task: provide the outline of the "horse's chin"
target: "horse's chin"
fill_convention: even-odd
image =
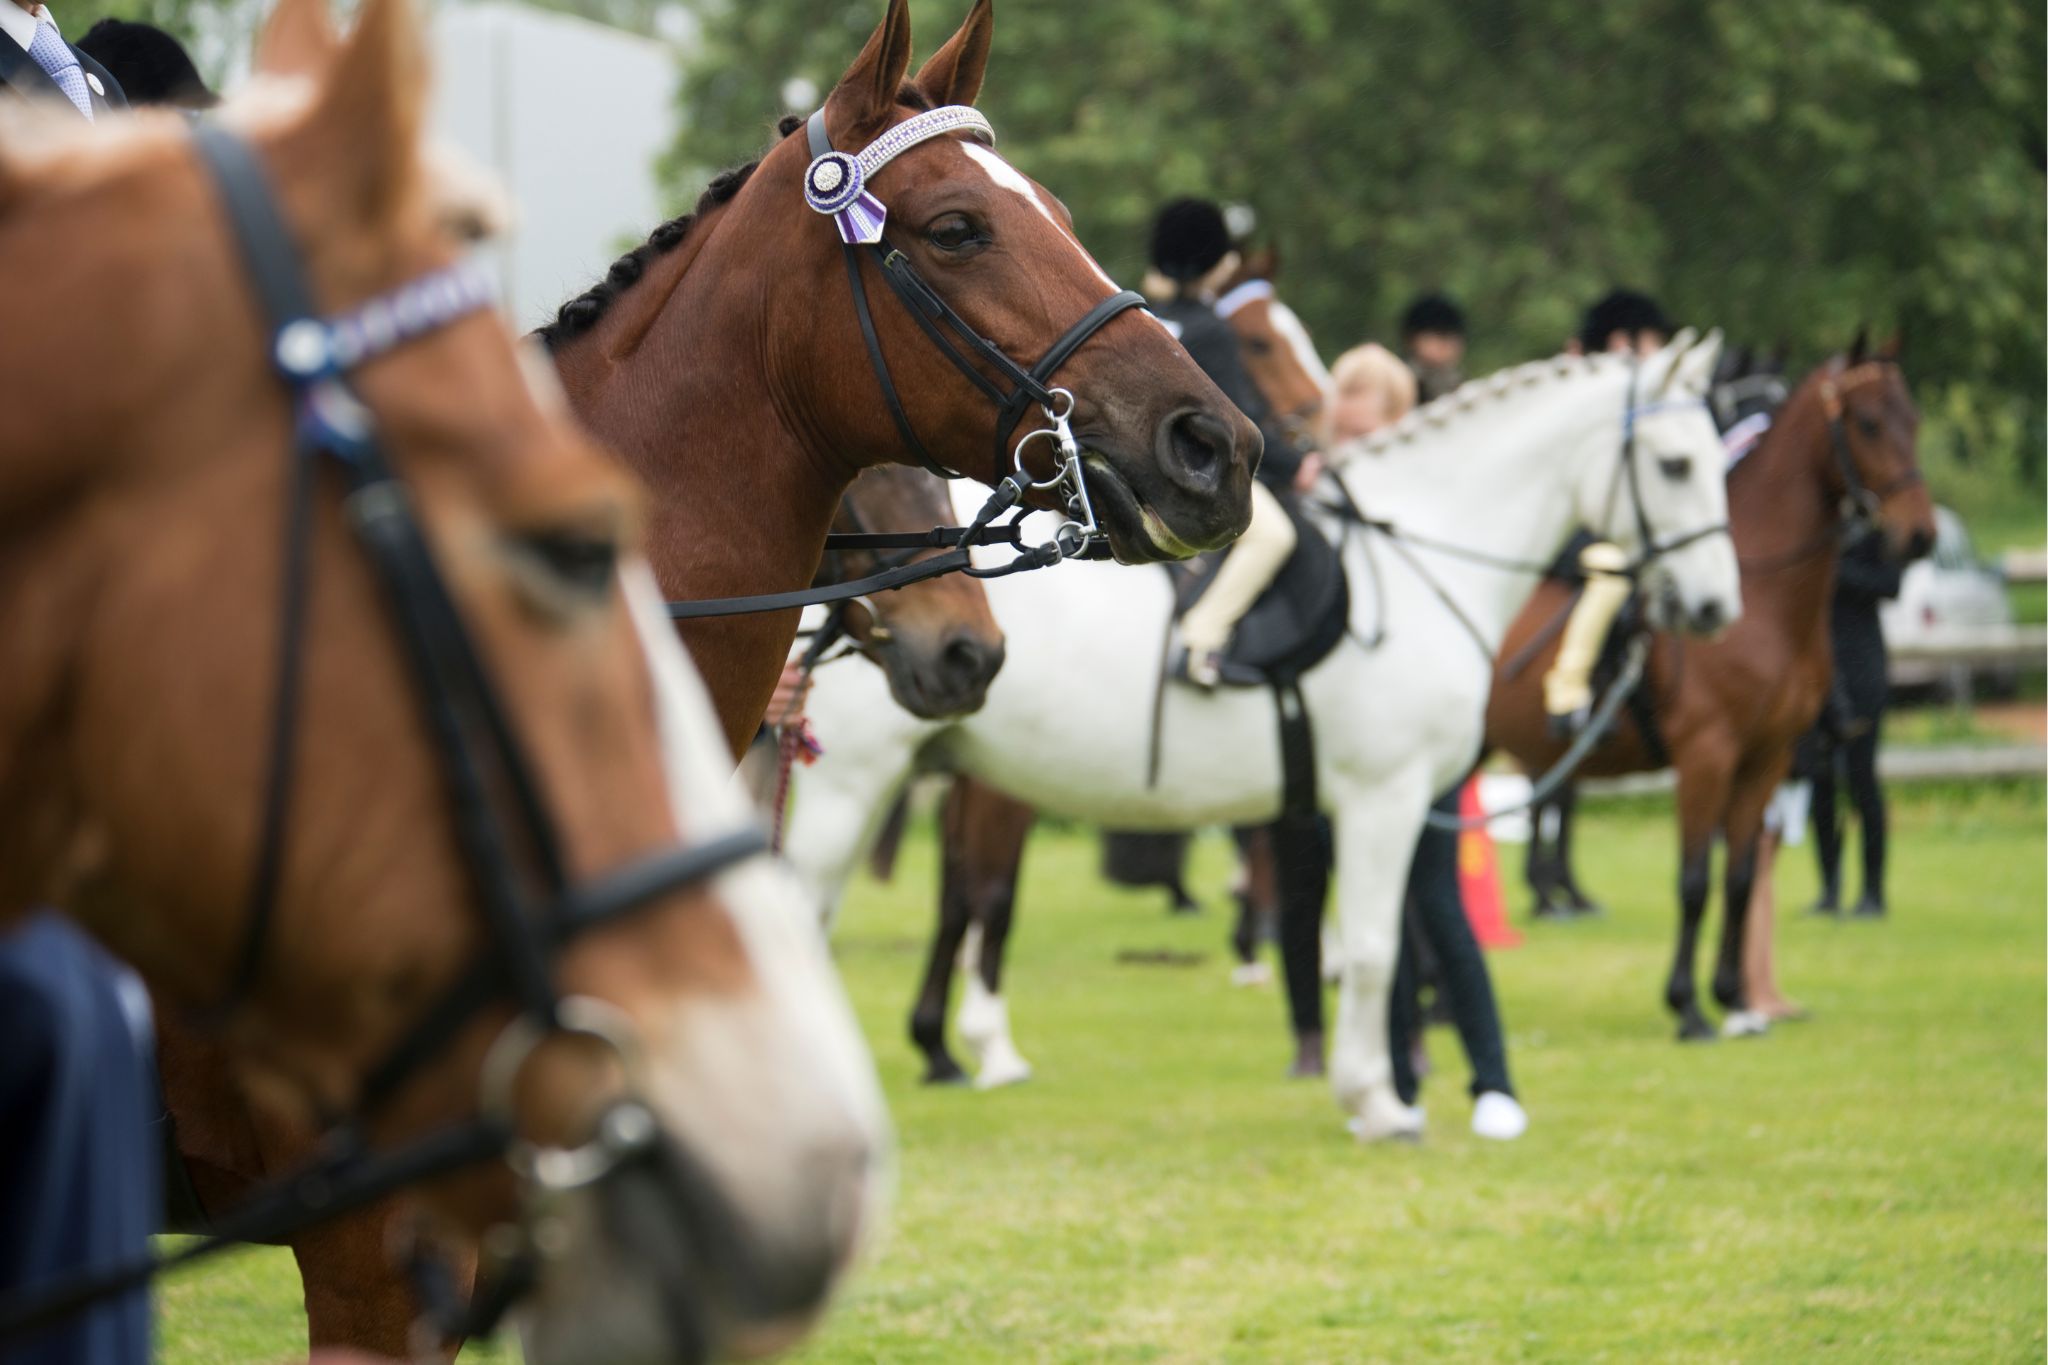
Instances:
[[[1108,537],[1112,554],[1119,563],[1128,565],[1187,559],[1200,551],[1173,531],[1153,508],[1144,504],[1121,473],[1102,455],[1092,450],[1083,455],[1090,496],[1098,521]]]

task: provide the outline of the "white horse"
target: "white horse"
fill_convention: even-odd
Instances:
[[[1468,771],[1479,753],[1494,651],[1534,586],[1535,577],[1422,546],[1424,539],[1527,565],[1547,564],[1577,525],[1591,526],[1635,556],[1645,554],[1644,531],[1668,552],[1651,555],[1643,575],[1666,624],[1704,634],[1727,628],[1741,610],[1737,563],[1727,535],[1721,446],[1703,400],[1719,349],[1719,333],[1697,343],[1689,331],[1646,360],[1608,356],[1535,362],[1469,384],[1340,455],[1338,475],[1360,509],[1417,539],[1397,547],[1354,530],[1344,553],[1353,585],[1351,633],[1300,682],[1316,735],[1318,794],[1334,824],[1341,973],[1329,1079],[1353,1132],[1366,1140],[1419,1132],[1420,1114],[1398,1100],[1391,1079],[1385,1028],[1408,862],[1432,799]],[[988,581],[989,601],[1009,640],[1009,659],[980,713],[951,724],[920,722],[894,705],[877,670],[845,668],[819,674],[809,710],[826,755],[800,776],[786,844],[828,910],[890,797],[916,765],[972,775],[1047,812],[1128,829],[1264,823],[1279,814],[1282,777],[1273,697],[1268,690],[1165,689],[1158,782],[1146,782],[1154,697],[1172,600],[1166,574],[1072,562],[1044,572]],[[961,1022],[987,1064],[1020,1070],[1001,999],[980,995],[972,972]],[[981,496],[963,488],[962,508]]]

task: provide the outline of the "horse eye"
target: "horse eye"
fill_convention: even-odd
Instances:
[[[1259,337],[1255,337],[1247,340],[1245,344],[1248,351],[1254,355],[1265,356],[1272,352],[1272,344],[1269,340]]]
[[[935,246],[948,251],[962,251],[982,241],[973,224],[963,215],[951,214],[943,217],[934,222],[928,230],[928,238]]]
[[[598,598],[608,591],[617,569],[619,546],[615,537],[576,530],[553,529],[527,532],[519,536],[518,543],[556,583],[581,595]]]
[[[1675,482],[1684,481],[1690,477],[1693,462],[1690,456],[1679,456],[1675,457],[1663,457],[1658,460],[1661,473],[1668,479]]]
[[[1865,436],[1874,439],[1880,434],[1881,424],[1874,418],[1859,415],[1855,420],[1859,432]]]

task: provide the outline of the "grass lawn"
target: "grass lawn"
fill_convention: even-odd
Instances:
[[[1169,919],[1162,898],[1107,889],[1095,876],[1092,838],[1042,831],[1028,866],[1010,980],[1012,1021],[1038,1078],[1000,1094],[924,1089],[902,1029],[930,910],[933,860],[928,833],[913,839],[896,887],[859,886],[840,925],[839,954],[878,1056],[901,1136],[900,1187],[890,1237],[803,1361],[2040,1361],[2044,1347],[2044,802],[2037,784],[1904,794],[1896,805],[1892,922],[1835,924],[1789,915],[1781,930],[1781,978],[1816,1016],[1758,1041],[1679,1048],[1657,1001],[1671,931],[1675,857],[1669,808],[1644,802],[1590,809],[1582,838],[1585,880],[1612,908],[1604,920],[1529,928],[1524,946],[1494,956],[1518,1084],[1535,1124],[1520,1144],[1488,1145],[1468,1134],[1463,1061],[1450,1034],[1432,1035],[1431,1133],[1421,1147],[1361,1148],[1346,1137],[1324,1088],[1280,1079],[1287,1051],[1277,990],[1234,990],[1226,983],[1223,846],[1201,846],[1195,883],[1211,906],[1202,917]],[[289,1258],[254,1251],[176,1282],[165,1292],[164,1358],[180,1364],[283,1359],[303,1340]],[[1793,850],[1777,873],[1786,907],[1806,905],[1816,885],[1808,850]],[[1119,965],[1126,949],[1201,955],[1197,965]]]

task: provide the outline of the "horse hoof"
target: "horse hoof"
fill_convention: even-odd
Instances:
[[[1240,987],[1262,987],[1270,984],[1272,977],[1270,965],[1262,961],[1239,963],[1232,971],[1230,979],[1233,986]]]
[[[1423,1139],[1425,1130],[1425,1119],[1423,1111],[1419,1106],[1400,1106],[1400,1113],[1371,1120],[1362,1115],[1354,1116],[1345,1122],[1346,1131],[1361,1144],[1396,1143],[1419,1145]]]
[[[921,1084],[928,1086],[965,1086],[969,1079],[968,1074],[956,1064],[948,1063],[946,1067],[930,1066],[921,1080]]]
[[[1325,1063],[1319,1058],[1297,1058],[1290,1066],[1286,1074],[1289,1080],[1314,1079],[1323,1078],[1326,1074]]]
[[[1769,1031],[1769,1020],[1761,1011],[1735,1010],[1725,1016],[1721,1028],[1722,1036],[1732,1038],[1762,1037]]]
[[[1582,898],[1574,901],[1569,908],[1569,915],[1573,918],[1604,918],[1607,913],[1605,907],[1596,902]]]
[[[974,1080],[974,1088],[980,1092],[1021,1084],[1030,1080],[1033,1074],[1031,1066],[1018,1055],[985,1064]]]
[[[1711,1042],[1717,1039],[1719,1035],[1712,1025],[1702,1017],[1694,1016],[1682,1021],[1677,1032],[1677,1040],[1683,1043]]]

